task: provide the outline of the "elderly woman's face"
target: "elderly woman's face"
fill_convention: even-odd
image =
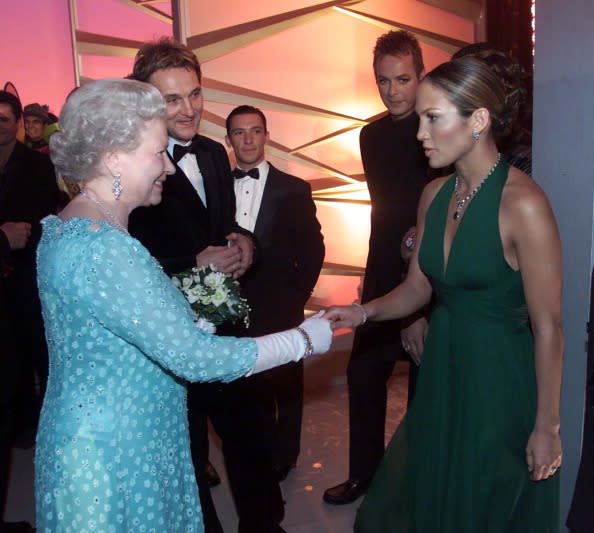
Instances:
[[[123,193],[122,197],[134,207],[160,204],[163,188],[163,184],[168,174],[174,173],[175,169],[167,154],[168,137],[165,120],[152,120],[147,122],[145,126],[140,133],[140,145],[133,152],[121,152],[119,156],[120,168],[122,179]]]

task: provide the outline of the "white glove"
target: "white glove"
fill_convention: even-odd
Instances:
[[[309,347],[304,335],[297,328],[254,338],[258,349],[258,355],[254,366],[245,376],[254,374],[294,361],[298,361],[304,357]],[[312,354],[318,354],[326,352],[330,347],[332,340],[332,331],[328,320],[321,318],[323,311],[304,321],[299,327],[307,333],[311,342]]]

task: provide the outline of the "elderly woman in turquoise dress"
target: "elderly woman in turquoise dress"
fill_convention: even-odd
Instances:
[[[189,447],[185,381],[228,381],[330,348],[331,330],[325,318],[307,319],[299,328],[254,339],[218,338],[197,328],[188,303],[144,247],[127,233],[128,216],[135,207],[159,203],[164,182],[174,169],[166,153],[165,107],[160,93],[148,84],[129,80],[103,80],[83,86],[69,97],[60,119],[61,130],[51,137],[51,155],[57,170],[67,179],[83,183],[81,191],[58,216],[44,218],[42,238],[38,250],[38,279],[50,356],[49,380],[38,431],[35,464],[37,530],[46,533],[119,532],[198,533],[204,530]]]

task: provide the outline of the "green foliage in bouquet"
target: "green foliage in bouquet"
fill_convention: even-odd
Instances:
[[[217,326],[225,322],[236,323],[240,318],[248,328],[249,324],[249,315],[250,309],[246,299],[240,296],[240,284],[230,276],[218,271],[214,265],[203,267],[195,267],[190,270],[181,272],[173,275],[172,281],[182,292],[199,319],[205,320]]]

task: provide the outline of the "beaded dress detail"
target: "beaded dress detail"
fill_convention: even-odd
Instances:
[[[202,518],[189,445],[185,381],[228,381],[243,375],[255,365],[256,347],[254,340],[210,336],[195,327],[189,305],[145,248],[136,240],[105,222],[76,217],[65,222],[51,215],[42,221],[43,233],[38,250],[38,281],[50,358],[49,379],[38,431],[35,464],[37,531],[45,533],[78,533],[98,531],[116,533],[165,532],[202,533]]]

